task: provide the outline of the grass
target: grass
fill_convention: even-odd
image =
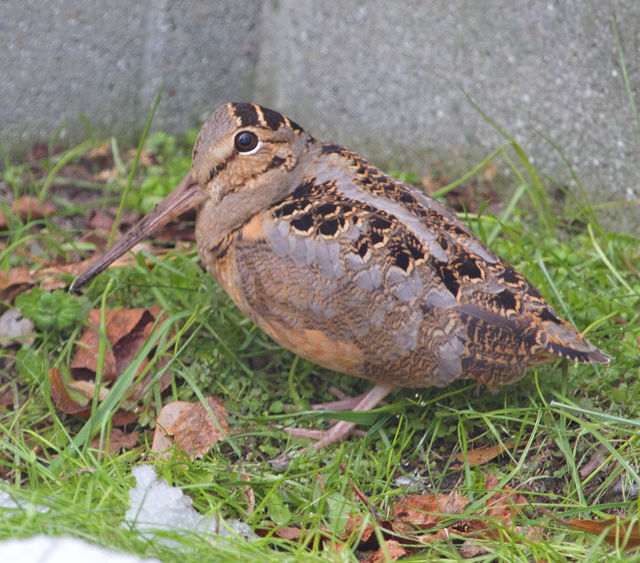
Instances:
[[[67,534],[168,561],[199,561],[213,557],[211,545],[195,535],[174,535],[185,550],[169,549],[120,526],[127,505],[131,466],[149,460],[161,476],[190,495],[199,511],[243,519],[256,529],[297,524],[309,533],[300,541],[283,540],[270,533],[255,542],[221,542],[214,547],[217,560],[353,560],[365,524],[372,523],[379,538],[382,531],[352,491],[349,476],[384,520],[407,493],[458,491],[470,499],[462,515],[452,515],[452,522],[475,516],[487,500],[486,477],[488,472],[529,499],[529,506],[516,525],[543,527],[543,541],[530,542],[502,521],[491,522],[494,535],[474,542],[490,550],[477,561],[575,561],[627,560],[632,553],[548,520],[541,507],[565,519],[637,518],[640,463],[640,359],[640,240],[628,234],[607,232],[597,222],[597,207],[588,201],[580,185],[570,193],[536,171],[521,148],[505,134],[506,144],[464,177],[465,182],[480,174],[489,160],[502,170],[509,167],[516,182],[499,218],[482,212],[464,217],[476,232],[536,285],[559,312],[614,358],[609,367],[558,363],[533,368],[520,383],[493,392],[462,381],[443,389],[396,390],[383,407],[356,416],[367,436],[335,445],[316,455],[296,455],[287,469],[279,470],[268,462],[283,452],[294,454],[307,442],[289,437],[273,425],[285,423],[317,428],[327,424],[328,414],[309,411],[309,404],[332,399],[330,383],[353,394],[367,390],[371,383],[318,368],[280,348],[247,320],[199,265],[194,248],[171,251],[163,260],[143,252],[134,265],[101,274],[81,297],[73,297],[84,319],[89,309],[161,305],[171,319],[145,346],[168,358],[173,382],[165,398],[153,392],[140,403],[139,444],[132,450],[110,455],[90,446],[93,436],[108,437],[111,417],[136,374],[135,366],[126,369],[107,401],[96,404],[88,422],[54,409],[46,375],[51,367],[66,372],[84,323],[65,324],[54,310],[55,322],[37,330],[34,343],[0,349],[0,393],[13,396],[12,407],[0,407],[0,475],[9,480],[8,490],[25,508],[0,519],[0,538]],[[95,144],[88,143],[32,164],[7,164],[3,177],[16,196],[53,197],[59,213],[42,219],[11,219],[1,235],[0,271],[23,265],[34,269],[42,261],[57,262],[80,258],[92,245],[77,245],[78,232],[65,229],[67,219],[116,201],[127,181],[135,186],[123,204],[146,212],[187,170],[192,132],[184,140],[157,133],[146,140],[156,159],[134,171],[113,142],[115,178],[109,186],[82,179],[83,189],[105,195],[84,205],[64,198],[65,164],[79,162]],[[178,451],[166,463],[150,454],[151,428],[161,401],[197,399],[209,394],[221,398],[228,408],[232,439],[217,446],[201,460],[190,461]],[[426,545],[413,559],[460,560],[460,540],[451,538]],[[497,458],[480,466],[468,465],[466,454],[475,448],[510,441],[515,445]],[[365,519],[348,540],[343,537],[348,513]],[[601,460],[587,476],[580,471],[597,453]],[[248,515],[247,484],[255,492],[255,510]],[[458,469],[453,462],[458,453],[465,460]]]

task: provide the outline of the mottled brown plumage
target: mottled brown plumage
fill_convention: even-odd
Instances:
[[[445,206],[411,186],[392,178],[349,149],[317,141],[284,115],[253,104],[228,104],[215,111],[201,130],[193,152],[192,171],[172,194],[74,284],[81,285],[143,237],[189,207],[200,207],[195,230],[199,253],[206,268],[245,314],[283,346],[315,363],[334,370],[373,380],[377,384],[354,408],[369,409],[395,386],[414,387],[442,386],[461,378],[472,378],[492,386],[510,383],[523,376],[527,366],[562,357],[581,362],[607,362],[609,358],[583,338],[571,325],[558,316],[540,294],[519,272],[490,250]],[[316,449],[340,438],[354,426],[340,422],[316,445]]]

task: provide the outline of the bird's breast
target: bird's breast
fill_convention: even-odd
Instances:
[[[292,263],[291,255],[279,253],[272,245],[274,233],[283,230],[266,212],[255,215],[243,226],[230,234],[213,247],[200,246],[201,256],[207,270],[216,280],[242,312],[281,345],[300,356],[326,368],[362,377],[364,361],[362,351],[352,339],[339,337],[325,325],[310,321],[311,311],[319,312],[323,306],[323,293],[331,292],[328,288],[319,289],[316,277],[319,273],[308,267],[302,251],[294,254],[299,258]],[[309,245],[302,243],[301,248],[311,255],[316,255]],[[295,265],[303,265],[304,273],[295,271]],[[329,313],[327,320],[335,315]]]

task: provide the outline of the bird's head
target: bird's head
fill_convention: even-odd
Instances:
[[[312,139],[301,127],[282,114],[255,104],[243,103],[227,103],[216,110],[203,126],[194,145],[191,170],[170,194],[126,233],[122,238],[75,280],[70,289],[76,291],[128,250],[176,217],[193,208],[198,208],[206,203],[212,212],[207,219],[215,231],[224,233],[257,212],[284,197],[294,189],[299,181],[298,174],[292,172]]]

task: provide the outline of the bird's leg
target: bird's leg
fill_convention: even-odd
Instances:
[[[344,421],[340,421],[323,433],[323,438],[311,446],[317,451],[332,443],[343,440],[355,427],[356,423]],[[366,411],[371,409],[376,406],[379,402],[393,390],[394,386],[386,384],[376,384],[373,388],[361,396],[360,400],[352,410],[355,411]]]
[[[329,387],[329,392],[336,396],[338,400],[322,403],[314,404],[309,407],[313,410],[354,410],[357,405],[365,396],[367,392],[357,396],[351,397],[333,385]]]
[[[338,388],[333,385],[329,387],[329,392],[336,396],[338,400],[323,403],[319,403],[310,405],[311,410],[328,410],[332,411],[349,410],[354,410],[357,405],[365,396],[367,392],[361,394],[352,398]],[[284,429],[289,434],[293,437],[304,438],[315,440],[321,440],[325,431],[319,430],[315,430],[303,428],[288,428],[281,425],[275,425],[275,427]],[[364,436],[366,432],[355,430],[353,432],[359,435]],[[332,423],[337,422],[332,420]]]
[[[358,404],[368,393],[368,392],[352,397],[349,396],[335,386],[329,386],[329,392],[336,396],[338,400],[322,403],[318,403],[310,405],[311,410],[355,410],[355,408]],[[387,404],[381,401],[381,404]]]
[[[327,430],[322,432],[310,430],[293,428],[285,430],[296,437],[305,437],[319,440],[310,447],[318,451],[330,444],[343,440],[356,427],[356,423],[344,421],[340,421]],[[356,405],[349,408],[353,411],[366,411],[371,409],[377,405],[383,398],[391,392],[394,386],[383,384],[376,384],[373,388],[358,397],[354,398],[357,401]],[[342,401],[338,401],[335,403],[353,403],[353,399],[347,399]]]

